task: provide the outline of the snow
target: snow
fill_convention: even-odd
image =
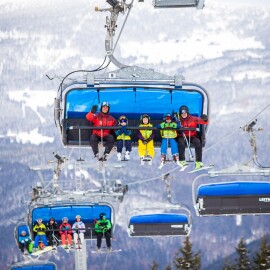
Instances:
[[[17,134],[16,134],[10,131],[7,132],[7,137],[14,138],[15,138],[16,142],[19,143],[25,144],[30,143],[35,145],[39,145],[43,143],[48,143],[46,142],[52,143],[54,142],[54,138],[52,137],[45,136],[39,133],[37,128],[29,132],[21,132]],[[11,142],[13,140],[12,138]]]
[[[179,42],[175,40],[168,40],[154,43],[150,41],[143,42],[135,41],[130,41],[126,42],[120,46],[122,56],[127,58],[131,56],[133,57],[137,57],[137,63],[145,63],[143,62],[158,64],[162,61],[164,63],[170,63],[177,60],[182,62],[195,60],[199,58],[210,59],[214,59],[223,56],[224,52],[231,50],[238,51],[236,50],[255,49],[264,49],[264,47],[260,41],[256,41],[254,37],[241,37],[236,34],[228,31],[216,33],[215,30],[207,35],[205,35],[205,31],[194,31],[192,35],[188,38],[182,38]]]
[[[25,118],[25,108],[28,107],[32,109],[37,115],[42,123],[45,123],[45,119],[42,116],[38,111],[38,108],[53,105],[54,99],[56,95],[55,91],[37,90],[36,91],[28,89],[12,91],[8,91],[8,95],[11,100],[22,103],[22,109],[23,113],[22,117]],[[28,132],[20,132],[17,134],[10,130],[7,133],[6,137],[10,137],[11,141],[15,140],[18,143],[24,144],[29,143],[37,145],[48,142],[51,143],[55,140],[53,137],[44,136],[38,132],[38,127]]]

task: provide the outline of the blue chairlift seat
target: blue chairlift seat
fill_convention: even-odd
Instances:
[[[225,215],[248,214],[270,214],[270,182],[256,182],[244,181],[242,182],[229,182],[210,184],[205,184],[198,187],[197,193],[196,204],[195,208],[197,209],[199,215],[203,216],[206,215]]]
[[[138,128],[140,121],[140,116],[146,113],[150,115],[152,125],[155,127],[163,121],[163,117],[165,113],[178,112],[181,105],[187,105],[191,114],[195,116],[199,116],[209,113],[209,105],[208,96],[204,88],[196,84],[184,82],[177,84],[177,80],[170,76],[148,71],[150,70],[140,69],[140,78],[132,79],[134,67],[130,67],[119,70],[115,73],[115,79],[106,74],[101,78],[96,78],[91,81],[77,81],[68,85],[60,92],[55,104],[55,121],[60,130],[63,145],[67,147],[90,146],[91,124],[85,117],[93,105],[100,105],[102,101],[108,101],[110,104],[110,114],[117,119],[124,114],[129,120],[128,126]],[[132,140],[135,146],[137,141],[137,130],[133,130]],[[155,141],[159,144],[161,139],[159,130],[157,131]],[[204,126],[200,126],[200,132],[204,134]],[[144,75],[149,73],[148,77]]]
[[[35,225],[38,218],[42,218],[44,224],[46,225],[51,217],[53,217],[59,226],[62,224],[62,218],[67,216],[68,221],[71,226],[76,222],[76,215],[80,215],[82,220],[85,224],[86,230],[85,235],[85,239],[91,239],[96,237],[94,230],[95,221],[99,219],[100,213],[105,213],[107,218],[112,222],[112,208],[107,205],[101,205],[96,204],[92,205],[74,205],[56,206],[48,207],[50,206],[34,208],[32,211],[32,227]]]
[[[152,214],[132,216],[129,223],[128,229],[130,237],[143,236],[175,236],[188,235],[191,229],[191,225],[189,219],[186,215],[182,214],[161,213],[163,214]]]
[[[57,270],[57,268],[55,264],[50,262],[31,262],[29,263],[21,263],[15,264],[11,266],[10,270]]]

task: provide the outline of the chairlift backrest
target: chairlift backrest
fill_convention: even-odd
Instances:
[[[161,213],[159,214],[152,214],[132,216],[130,219],[128,229],[129,235],[132,237],[161,236],[170,236],[189,235],[191,227],[191,223],[187,215],[183,214],[167,213]]]
[[[222,215],[253,214],[270,214],[270,182],[259,182],[243,181],[239,182],[235,181],[236,182],[226,182],[222,183],[206,184],[199,186],[197,193],[195,209],[196,209],[198,215]]]
[[[57,268],[55,264],[50,262],[32,262],[28,263],[19,263],[11,266],[10,270],[57,270]]]
[[[37,218],[42,218],[44,224],[49,223],[50,218],[53,217],[59,226],[62,222],[63,217],[68,217],[68,223],[71,225],[76,222],[76,215],[80,215],[82,220],[85,224],[86,228],[91,230],[87,230],[86,229],[85,238],[92,238],[91,235],[92,235],[91,231],[94,227],[95,221],[99,219],[100,213],[105,213],[107,218],[113,223],[113,209],[108,205],[95,205],[66,205],[62,206],[42,207],[34,208],[32,211],[32,226],[35,226]]]

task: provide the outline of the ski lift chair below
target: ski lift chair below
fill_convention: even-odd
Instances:
[[[270,214],[270,183],[268,182],[234,181],[236,182],[229,182],[209,184],[205,184],[198,187],[197,194],[195,209],[199,216],[207,216],[211,215],[215,216],[220,215],[236,215],[241,214],[245,215],[252,214]]]
[[[152,214],[132,216],[130,219],[128,229],[129,236],[133,237],[160,236],[176,236],[189,235],[191,228],[191,224],[189,219],[186,215],[182,214],[161,213],[163,214]]]

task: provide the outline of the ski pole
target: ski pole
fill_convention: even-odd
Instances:
[[[182,133],[185,140],[186,141],[189,153],[189,159],[192,160],[193,160],[193,157],[192,152],[190,148],[190,141],[188,141],[186,135],[183,133]]]

